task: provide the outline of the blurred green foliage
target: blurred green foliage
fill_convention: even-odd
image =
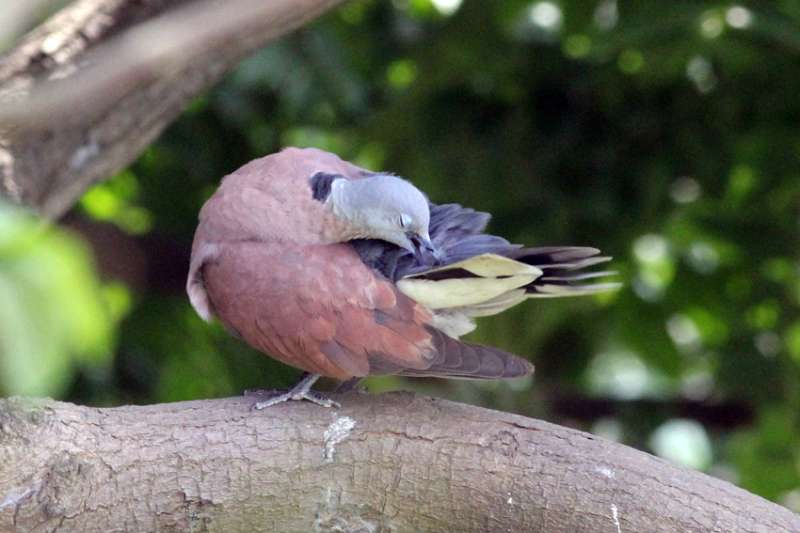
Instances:
[[[369,168],[390,170],[412,179],[437,202],[454,201],[494,213],[491,230],[519,243],[595,245],[613,256],[627,288],[593,299],[534,301],[482,322],[472,338],[529,356],[537,366],[535,379],[512,383],[475,383],[375,378],[368,383],[373,391],[405,387],[581,427],[730,479],[750,490],[800,509],[800,97],[800,3],[788,0],[770,2],[538,1],[364,0],[350,2],[324,19],[251,57],[214,90],[193,102],[180,120],[129,169],[87,193],[77,210],[85,217],[112,223],[139,240],[157,236],[185,249],[191,241],[198,210],[223,176],[249,160],[291,145],[320,146]],[[165,289],[156,283],[137,288],[106,283],[118,301],[110,318],[99,310],[103,301],[76,240],[50,229],[32,238],[30,217],[17,219],[17,247],[0,244],[2,391],[52,394],[90,403],[153,402],[235,394],[245,388],[287,385],[295,373],[249,349],[219,328],[201,323],[181,292],[182,278]],[[108,353],[109,328],[122,313],[111,371],[97,373],[89,363]],[[731,405],[735,416],[696,413]],[[61,387],[79,370],[66,396]]]
[[[115,316],[121,311],[114,309],[114,285],[104,290],[100,287],[86,246],[74,236],[45,224],[20,209],[0,202],[0,389],[7,394],[46,395],[61,395],[71,383],[78,368],[98,370],[108,365]]]

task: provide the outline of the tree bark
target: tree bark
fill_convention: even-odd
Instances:
[[[369,395],[356,393],[340,397],[342,409],[328,409],[295,401],[262,411],[251,411],[252,397],[98,409],[45,400],[12,399],[0,402],[0,531],[236,531],[299,532],[318,531],[397,532],[510,531],[575,532],[800,532],[800,516],[715,478],[671,464],[633,449],[586,434],[527,418],[404,393]]]
[[[299,27],[343,0],[77,0],[25,37],[16,48],[0,58],[0,195],[34,208],[49,218],[63,214],[92,183],[109,177],[132,162],[182,110],[190,100],[213,85],[246,54]]]

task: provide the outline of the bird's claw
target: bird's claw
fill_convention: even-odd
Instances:
[[[288,401],[301,401],[305,400],[321,406],[330,408],[334,407],[338,408],[342,406],[337,402],[317,392],[309,390],[303,391],[294,391],[290,391],[276,395],[263,401],[256,402],[253,406],[254,409],[259,410],[279,404]]]
[[[320,376],[317,374],[306,373],[302,377],[292,388],[285,392],[278,392],[265,400],[257,402],[253,405],[253,408],[259,410],[288,401],[300,401],[305,400],[324,407],[341,407],[340,404],[315,391],[310,389]],[[266,393],[275,393],[278,391],[255,391],[259,394]],[[245,391],[246,394],[252,394],[254,391]]]

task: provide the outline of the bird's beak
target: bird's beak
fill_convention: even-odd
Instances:
[[[426,264],[438,264],[440,257],[439,253],[433,244],[427,231],[425,234],[409,233],[408,237],[412,244],[414,249],[413,252],[421,263]]]

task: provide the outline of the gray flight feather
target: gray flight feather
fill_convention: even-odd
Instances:
[[[429,230],[431,240],[438,252],[438,261],[433,263],[384,241],[375,239],[359,239],[350,242],[365,263],[393,281],[397,281],[407,276],[420,275],[433,267],[445,266],[476,256],[489,253],[503,256],[538,267],[544,275],[525,288],[528,296],[541,297],[560,295],[589,294],[618,287],[611,283],[583,284],[579,282],[616,273],[612,272],[585,273],[576,271],[610,260],[609,257],[599,256],[599,250],[589,247],[549,247],[527,248],[511,243],[499,236],[483,233],[490,219],[490,214],[453,204],[438,205],[431,202]],[[439,272],[435,275],[441,277],[443,273]]]

